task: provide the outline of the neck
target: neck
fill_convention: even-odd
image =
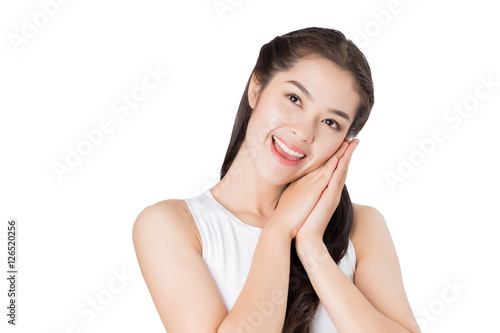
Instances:
[[[281,194],[287,185],[272,184],[263,179],[258,175],[252,162],[252,154],[246,149],[246,145],[242,144],[241,148],[238,153],[229,169],[223,178],[213,187],[210,190],[215,199],[235,215],[240,216],[244,222],[253,225],[258,227],[263,228],[274,211],[279,198]]]

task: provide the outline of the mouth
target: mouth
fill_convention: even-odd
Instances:
[[[271,142],[271,147],[273,155],[277,158],[279,162],[283,164],[288,166],[295,165],[307,157],[307,155],[298,152],[293,150],[283,143],[280,139],[273,135]]]

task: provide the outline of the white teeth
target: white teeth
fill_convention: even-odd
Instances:
[[[301,154],[290,149],[280,141],[273,135],[273,138],[282,149],[289,154],[293,156],[295,156],[301,158],[306,155],[302,154]]]

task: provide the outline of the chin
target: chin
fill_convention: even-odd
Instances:
[[[280,186],[288,184],[297,179],[298,179],[298,177],[294,178],[289,175],[284,174],[282,171],[274,169],[276,170],[273,171],[273,169],[265,166],[261,167],[263,168],[256,168],[256,171],[259,177],[264,181],[272,185]]]
[[[289,184],[303,176],[302,175],[294,176],[284,175],[281,171],[281,173],[272,174],[272,173],[267,172],[263,174],[261,174],[261,178],[270,184],[278,186],[281,186]]]

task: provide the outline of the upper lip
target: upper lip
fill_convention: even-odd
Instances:
[[[305,151],[293,144],[286,140],[281,137],[277,136],[279,135],[273,135],[275,136],[284,144],[290,149],[301,154],[307,155]]]

